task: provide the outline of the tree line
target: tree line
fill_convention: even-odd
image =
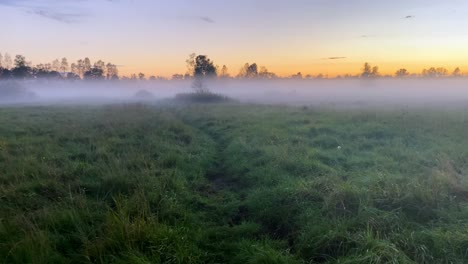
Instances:
[[[0,52],[0,79],[45,79],[68,80],[165,80],[168,78],[153,76],[146,77],[144,73],[132,74],[129,76],[119,76],[118,66],[112,63],[99,60],[93,63],[89,58],[80,59],[73,63],[69,64],[67,58],[57,59],[49,63],[44,63],[33,65],[22,55],[17,55],[13,58],[7,53],[3,55]],[[202,74],[205,78],[232,79],[323,79],[329,77],[323,74],[311,75],[307,75],[303,76],[301,72],[285,77],[281,77],[270,71],[264,66],[260,66],[256,63],[245,63],[239,70],[237,74],[231,75],[226,65],[220,66],[216,65],[205,55],[190,54],[186,61],[187,69],[186,74],[175,74],[169,79],[174,80],[194,80],[194,85],[197,85],[197,78]],[[334,78],[427,78],[462,77],[466,76],[461,71],[459,67],[450,72],[444,67],[431,67],[423,70],[419,73],[411,73],[405,68],[398,69],[393,75],[380,74],[378,66],[373,66],[366,62],[363,66],[359,74],[350,74],[340,75]]]

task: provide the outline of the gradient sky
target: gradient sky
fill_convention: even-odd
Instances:
[[[242,65],[247,62],[266,66],[269,70],[285,76],[301,71],[304,75],[322,73],[332,75],[348,73],[357,73],[365,61],[379,66],[383,73],[392,73],[403,66],[413,72],[419,72],[423,67],[443,66],[451,70],[457,66],[468,72],[468,1],[460,0],[291,0],[170,0],[0,0],[0,13],[3,23],[0,33],[0,53],[24,54],[33,63],[47,62],[66,56],[70,62],[87,56],[93,61],[100,59],[120,65],[120,72],[124,74],[143,72],[148,75],[168,76],[185,72],[185,60],[190,53],[207,54],[218,65],[226,64],[231,74],[237,74]]]

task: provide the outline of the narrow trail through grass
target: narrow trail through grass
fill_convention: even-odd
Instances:
[[[466,263],[468,239],[468,150],[468,116],[465,111],[432,111],[422,112],[355,110],[348,112],[324,109],[245,105],[198,105],[183,107],[157,107],[142,105],[120,105],[101,107],[0,109],[0,142],[0,263],[340,263]]]

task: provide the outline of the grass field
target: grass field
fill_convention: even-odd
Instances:
[[[383,110],[369,109],[339,110],[330,108],[244,105],[151,106],[133,104],[102,106],[0,108],[0,263],[331,263],[468,263],[468,110],[392,109]]]

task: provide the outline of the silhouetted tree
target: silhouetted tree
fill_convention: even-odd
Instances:
[[[455,77],[461,77],[462,75],[461,71],[459,67],[457,67],[457,69],[456,67],[452,73],[452,76]]]
[[[372,67],[369,63],[366,62],[363,67],[362,69],[361,76],[363,78],[374,78],[379,76],[379,67],[377,66]]]
[[[4,68],[3,67],[3,57],[1,53],[0,54],[0,69]]]
[[[145,80],[145,74],[140,72],[138,75],[138,79],[141,80]]]
[[[446,77],[448,74],[448,70],[442,67],[437,68],[433,67],[432,67],[428,69],[424,69],[422,72],[422,76],[426,78],[433,78]]]
[[[220,72],[220,78],[229,78],[229,76],[228,69],[226,65],[223,65]]]
[[[66,78],[68,80],[74,81],[79,80],[80,80],[80,76],[79,76],[76,74],[72,72],[68,72],[70,73],[67,73]]]
[[[302,79],[302,74],[303,73],[299,72],[298,73],[291,76],[292,79]]]
[[[118,74],[118,70],[116,65],[109,63],[106,66],[106,70],[107,76],[105,77],[109,80],[117,80],[119,79]]]
[[[372,68],[371,77],[376,77],[380,76],[379,69],[379,67],[377,66],[375,66]]]
[[[367,78],[371,77],[372,71],[372,66],[368,63],[366,62],[363,67],[362,70],[361,77],[366,78]]]
[[[186,60],[187,74],[192,75],[194,74],[195,64],[196,64],[195,60],[196,58],[196,54],[194,53],[190,54],[189,53],[189,58]]]
[[[105,73],[106,69],[106,65],[104,61],[100,60],[96,62],[95,62],[93,66],[93,67],[101,70]]]
[[[205,55],[198,55],[195,59],[194,71],[193,76],[194,74],[194,80],[192,86],[196,93],[208,93],[209,91],[204,80],[214,78],[217,76],[217,72],[213,62]]]
[[[409,76],[409,72],[407,71],[408,70],[403,68],[398,70],[395,73],[395,77],[399,78],[403,78]]]
[[[83,62],[83,71],[86,72],[91,70],[91,68],[92,68],[90,59],[86,57]]]
[[[56,72],[60,71],[60,67],[61,65],[59,60],[57,59],[55,59],[52,63],[52,71],[56,71]]]
[[[84,74],[84,79],[87,80],[101,80],[104,78],[103,74],[104,74],[103,70],[98,68],[92,67],[88,72],[87,70]]]
[[[184,79],[184,75],[180,74],[173,74],[171,79],[174,80],[182,80]]]
[[[11,71],[12,75],[14,78],[23,79],[31,77],[32,70],[27,64],[25,57],[21,55],[16,55],[15,60],[15,66]]]
[[[63,58],[62,58],[60,67],[60,71],[63,72],[67,72],[69,71],[69,67],[67,59],[65,57]]]
[[[3,68],[8,69],[6,70],[11,70],[12,66],[12,61],[11,56],[7,53],[4,54],[3,63]]]
[[[258,67],[256,63],[252,63],[254,64],[249,65],[246,71],[246,73],[245,77],[248,78],[254,78],[258,77]]]

